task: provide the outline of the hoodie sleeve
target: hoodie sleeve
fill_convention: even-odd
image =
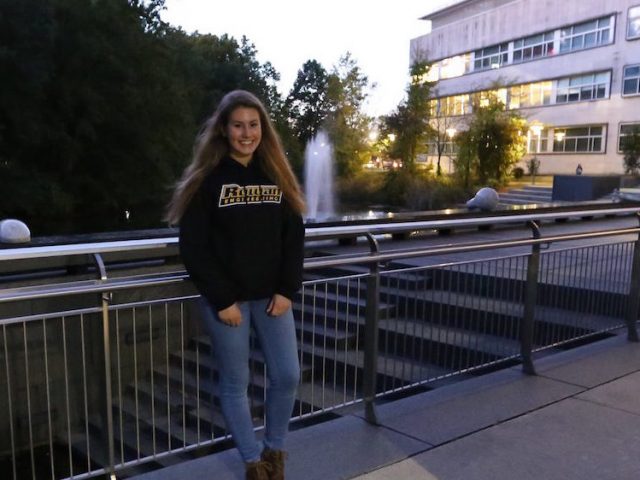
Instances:
[[[192,199],[182,217],[180,223],[179,243],[181,256],[187,271],[199,292],[219,311],[231,306],[236,300],[238,296],[236,287],[222,267],[213,248],[211,219],[213,204],[213,196],[204,182]]]
[[[293,211],[288,204],[284,204],[284,211],[282,247],[283,248],[280,281],[276,292],[292,300],[295,294],[301,287],[302,281],[304,254],[304,244],[305,230],[303,221],[301,215]]]

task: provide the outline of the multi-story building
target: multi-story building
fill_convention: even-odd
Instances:
[[[431,22],[431,32],[411,41],[411,56],[434,62],[430,74],[437,83],[437,111],[448,119],[447,127],[450,137],[464,127],[465,118],[471,111],[474,98],[493,89],[510,109],[517,109],[529,122],[528,153],[523,162],[535,155],[540,161],[540,173],[574,173],[580,163],[585,174],[621,173],[624,169],[620,142],[636,125],[640,126],[640,0],[466,0],[427,15],[423,19]]]

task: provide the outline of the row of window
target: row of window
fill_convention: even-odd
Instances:
[[[604,142],[607,128],[603,125],[587,125],[581,126],[545,128],[537,132],[528,131],[528,153],[604,153]],[[640,134],[640,122],[635,123],[624,123],[619,125],[617,151],[621,154],[626,139],[633,134]],[[548,148],[551,143],[551,149]]]
[[[535,133],[530,130],[527,134],[528,145],[527,152],[532,153],[604,153],[606,130],[606,125],[587,125],[579,126],[544,128]],[[635,123],[624,123],[619,126],[617,151],[621,153],[626,139],[633,134],[640,134],[640,122]],[[451,139],[440,145],[442,155],[448,156],[457,154],[457,146]],[[429,155],[434,156],[438,154],[438,145],[434,141],[427,144]]]
[[[434,81],[461,76],[468,73],[497,68],[510,64],[514,64],[546,57],[559,53],[566,53],[613,43],[615,16],[603,17],[557,29],[478,49],[474,51],[440,60],[433,65],[428,74],[428,81]],[[629,10],[628,29],[628,39],[640,35],[640,7],[634,7]]]
[[[501,88],[490,92],[486,91],[438,98],[431,101],[433,115],[444,115],[448,116],[470,114],[474,104],[486,104],[488,95],[491,94],[496,96],[505,104],[508,109],[516,109],[566,103],[608,98],[611,80],[611,71],[603,71],[552,80]],[[634,72],[636,90],[640,81],[640,64],[636,70],[628,69]],[[625,83],[627,78],[625,68]]]

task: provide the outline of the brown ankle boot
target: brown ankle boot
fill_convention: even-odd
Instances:
[[[281,450],[272,450],[267,448],[263,450],[261,457],[263,461],[267,462],[270,465],[269,480],[284,480],[285,465],[284,465],[287,454]]]
[[[252,462],[246,463],[246,480],[270,480],[271,465],[267,462],[263,460]]]

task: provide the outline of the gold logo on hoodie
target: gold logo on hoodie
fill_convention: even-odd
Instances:
[[[223,184],[221,190],[218,207],[226,207],[236,205],[258,204],[267,203],[281,203],[282,193],[278,186],[274,185],[251,185],[241,186],[237,184]]]

